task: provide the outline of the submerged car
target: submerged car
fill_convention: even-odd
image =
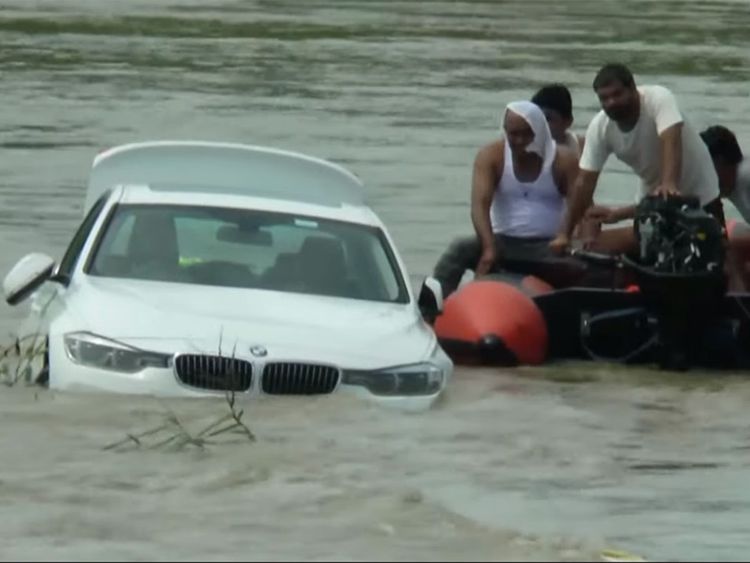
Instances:
[[[384,402],[416,408],[428,407],[443,392],[454,368],[422,315],[403,263],[384,224],[365,201],[363,184],[346,169],[324,160],[271,148],[225,143],[159,141],[119,146],[96,155],[90,175],[83,220],[59,263],[39,252],[22,258],[4,280],[5,298],[12,305],[31,299],[31,315],[26,326],[38,327],[45,340],[48,383],[51,388],[176,396],[199,396],[230,392],[252,395],[305,395],[349,392]]]

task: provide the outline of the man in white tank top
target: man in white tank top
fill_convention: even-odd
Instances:
[[[592,120],[587,130],[583,152],[579,163],[580,171],[566,215],[563,234],[552,242],[552,248],[559,252],[568,247],[573,231],[591,205],[598,178],[610,154],[614,154],[631,168],[641,179],[641,197],[650,194],[666,195],[679,193],[697,197],[706,211],[714,215],[723,227],[725,224],[718,183],[708,151],[694,128],[683,117],[671,92],[662,86],[637,86],[629,69],[622,64],[608,64],[601,69],[594,80],[593,87],[603,108]],[[618,235],[596,249],[617,253],[632,251],[635,247],[635,236],[632,228],[604,231],[601,235]],[[634,217],[635,209],[635,205],[617,209],[596,207],[589,211],[589,216],[605,223],[614,223]]]
[[[504,138],[487,144],[479,150],[474,162],[472,183],[471,214],[476,236],[456,240],[439,261],[433,275],[442,283],[444,296],[454,292],[466,268],[474,268],[477,277],[492,272],[500,263],[510,267],[514,263],[523,263],[526,268],[531,262],[556,261],[548,243],[559,234],[564,211],[565,199],[578,173],[578,155],[566,147],[558,145],[553,139],[544,114],[538,105],[526,101],[508,103],[503,120]]]

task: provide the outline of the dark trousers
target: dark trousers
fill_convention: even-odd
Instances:
[[[585,264],[575,259],[556,256],[549,247],[550,238],[522,238],[496,234],[495,238],[498,260],[492,273],[502,270],[517,273],[537,276],[554,286],[568,285],[581,278],[585,272]],[[475,270],[482,252],[482,244],[476,235],[455,238],[439,259],[432,274],[441,283],[444,298],[456,290],[466,270]]]

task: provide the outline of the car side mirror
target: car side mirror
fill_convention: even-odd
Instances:
[[[54,259],[43,253],[31,253],[19,260],[6,276],[3,282],[3,290],[6,302],[10,305],[16,305],[24,300],[30,295],[43,283],[49,279],[56,265]]]
[[[432,323],[443,311],[443,295],[442,286],[438,280],[431,276],[426,278],[422,284],[418,298],[418,306],[423,317],[427,322]]]

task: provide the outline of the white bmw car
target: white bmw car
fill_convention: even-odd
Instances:
[[[123,145],[101,153],[94,160],[85,202],[85,216],[60,262],[38,252],[25,257],[9,272],[4,282],[5,300],[14,305],[31,298],[31,316],[26,326],[39,327],[47,343],[48,386],[63,390],[93,390],[166,396],[202,396],[230,391],[250,395],[303,395],[348,392],[409,408],[427,408],[443,391],[454,369],[415,299],[403,263],[383,223],[365,203],[363,184],[347,170],[324,160],[270,148],[224,143],[164,141]],[[431,306],[440,308],[440,296],[432,294]]]

